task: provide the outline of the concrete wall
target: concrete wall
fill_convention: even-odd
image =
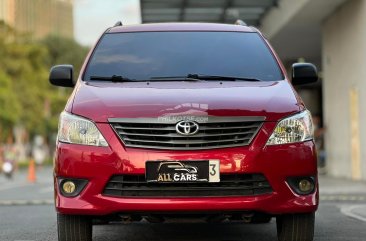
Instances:
[[[331,175],[356,179],[366,179],[366,60],[366,0],[351,0],[343,4],[324,21],[322,27],[322,48],[323,82],[324,112],[325,124],[327,128],[326,138],[327,160],[328,171]]]

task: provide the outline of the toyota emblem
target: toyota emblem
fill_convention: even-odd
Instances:
[[[176,124],[176,132],[179,134],[187,136],[196,134],[198,131],[199,130],[199,126],[196,122],[192,121],[181,121]]]

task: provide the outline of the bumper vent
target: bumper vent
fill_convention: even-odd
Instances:
[[[103,192],[104,195],[123,197],[209,197],[242,196],[250,196],[262,194],[267,194],[272,192],[272,188],[266,179],[262,174],[221,174],[221,181],[218,183],[146,183],[144,175],[117,175],[112,177],[107,184]]]
[[[177,133],[176,129],[176,125],[179,121],[162,122],[157,118],[144,118],[128,119],[118,118],[109,120],[111,125],[119,137],[127,147],[145,148],[154,149],[183,150],[189,150],[210,149],[243,146],[249,145],[259,130],[264,120],[262,117],[208,117],[204,122],[197,121],[199,128],[198,132],[193,135],[187,136]]]

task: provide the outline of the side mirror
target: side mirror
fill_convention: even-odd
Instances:
[[[318,78],[317,70],[315,66],[313,64],[309,63],[294,63],[292,66],[292,84],[295,85],[301,85],[313,83],[317,82]]]
[[[57,66],[53,66],[50,71],[49,80],[52,85],[64,87],[74,87],[75,85],[73,78],[73,66],[71,65],[55,65]]]

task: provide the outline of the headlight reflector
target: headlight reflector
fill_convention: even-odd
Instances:
[[[59,128],[58,133],[58,141],[68,143],[87,145],[100,146],[108,146],[108,144],[96,126],[93,122],[87,119],[77,116],[71,114],[66,112],[62,112],[60,116]]]
[[[305,111],[282,120],[278,123],[272,134],[267,142],[267,145],[272,145],[292,143],[301,142],[313,139],[313,125],[310,111],[306,110]]]

